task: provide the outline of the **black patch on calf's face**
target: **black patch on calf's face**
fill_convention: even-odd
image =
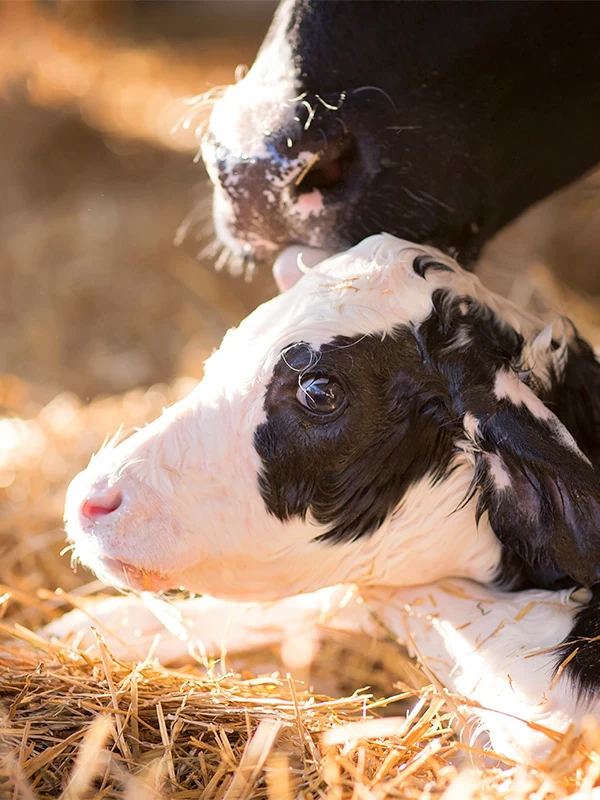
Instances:
[[[282,521],[295,516],[304,518],[309,511],[317,522],[329,529],[319,539],[332,542],[351,541],[376,531],[402,500],[410,486],[429,474],[434,479],[441,476],[449,466],[454,450],[452,436],[441,423],[445,410],[437,392],[431,390],[429,373],[422,363],[414,337],[408,328],[398,327],[391,336],[338,337],[315,353],[307,345],[297,344],[287,349],[275,369],[265,397],[266,422],[259,426],[255,434],[255,446],[264,464],[258,483],[268,510]],[[296,398],[300,377],[309,374],[332,377],[345,388],[348,400],[343,413],[330,421],[312,414],[300,405]]]
[[[266,421],[255,432],[255,446],[264,464],[258,484],[268,510],[282,520],[311,514],[328,531],[319,538],[334,542],[349,541],[374,532],[401,503],[410,487],[428,475],[434,481],[446,476],[458,447],[470,442],[475,463],[471,495],[477,494],[477,518],[487,512],[492,529],[507,551],[499,566],[498,580],[513,589],[528,586],[551,588],[579,583],[589,586],[600,578],[600,488],[597,472],[568,441],[566,432],[557,420],[539,417],[520,399],[539,388],[533,376],[520,389],[516,376],[522,373],[523,338],[485,305],[438,289],[432,296],[433,313],[419,326],[398,326],[391,334],[335,339],[315,353],[302,343],[290,347],[277,365],[265,396]],[[311,374],[332,379],[344,387],[348,400],[344,411],[332,419],[311,414],[296,399],[300,378]],[[496,380],[502,371],[515,383],[516,401],[495,395]],[[570,411],[571,428],[579,430],[583,423],[580,412]],[[467,413],[477,429],[466,435]]]
[[[264,464],[258,484],[268,510],[282,520],[311,515],[329,530],[320,539],[333,542],[350,541],[375,531],[400,504],[411,486],[429,475],[434,482],[447,475],[458,441],[465,439],[461,418],[465,386],[488,395],[498,367],[521,356],[522,338],[497,318],[489,309],[467,298],[457,298],[440,289],[433,293],[433,313],[420,327],[399,326],[390,334],[375,333],[367,337],[338,337],[315,353],[302,342],[285,349],[264,396],[267,419],[255,432],[255,446]],[[348,398],[346,411],[334,420],[320,419],[300,406],[296,398],[300,377],[311,374],[331,377],[345,387]],[[437,263],[419,262],[418,269],[438,268]],[[472,345],[454,346],[466,334]]]

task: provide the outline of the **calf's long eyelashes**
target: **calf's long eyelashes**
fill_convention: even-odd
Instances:
[[[349,404],[347,388],[342,380],[321,363],[323,352],[315,349],[303,342],[297,342],[285,348],[281,353],[281,362],[285,367],[281,376],[284,385],[288,385],[288,396],[299,409],[316,421],[329,422],[341,416]]]
[[[312,414],[328,420],[338,417],[346,409],[348,402],[347,394],[339,382],[329,376],[316,374],[304,374],[299,379],[296,399],[301,406]]]

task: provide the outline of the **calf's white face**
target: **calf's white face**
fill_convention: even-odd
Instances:
[[[503,516],[502,498],[518,484],[512,461],[497,449],[480,447],[481,429],[499,407],[509,407],[522,422],[540,427],[581,463],[586,461],[567,432],[511,367],[516,361],[532,386],[548,386],[566,354],[564,336],[550,346],[551,333],[538,335],[543,325],[486,291],[475,278],[439,252],[381,234],[319,264],[288,291],[265,304],[227,334],[219,350],[208,360],[204,379],[188,398],[165,411],[159,419],[118,445],[104,448],[71,484],[66,503],[67,532],[77,558],[107,582],[123,588],[158,590],[176,587],[236,600],[268,600],[343,582],[386,585],[406,585],[432,581],[450,574],[485,580],[493,578],[501,559],[501,546],[487,521],[487,513]],[[461,504],[473,484],[475,466],[484,472],[479,481],[488,496],[479,528],[472,503]]]

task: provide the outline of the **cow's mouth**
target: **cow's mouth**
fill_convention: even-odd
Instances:
[[[100,557],[99,560],[104,570],[109,574],[112,579],[118,583],[120,588],[129,589],[154,593],[170,588],[172,584],[166,577],[157,571],[140,568],[122,560],[106,557]]]

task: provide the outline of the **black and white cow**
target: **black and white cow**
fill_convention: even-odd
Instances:
[[[393,0],[283,0],[256,60],[245,79],[229,88],[215,106],[203,148],[204,161],[215,185],[214,216],[218,237],[236,254],[249,260],[271,258],[283,246],[294,243],[335,253],[381,231],[443,249],[469,267],[489,237],[530,205],[577,178],[600,161],[600,85],[597,79],[600,56],[596,34],[600,26],[599,3],[451,2],[404,2]],[[277,266],[277,277],[286,285],[286,273],[293,263]]]
[[[595,705],[600,679],[600,593],[593,587],[600,574],[600,364],[564,318],[548,326],[485,289],[475,276],[438,251],[379,234],[309,270],[294,287],[260,307],[230,333],[206,365],[205,377],[190,395],[129,439],[101,450],[70,486],[66,507],[67,530],[76,558],[119,589],[154,593],[179,586],[220,600],[188,600],[181,609],[196,622],[194,634],[208,649],[220,645],[222,614],[235,603],[280,601],[239,617],[230,648],[280,637],[293,624],[317,618],[324,607],[342,607],[340,624],[374,630],[361,603],[343,603],[346,590],[330,586],[355,584],[401,639],[410,629],[421,654],[438,659],[436,670],[450,686],[493,710],[481,716],[496,748],[513,754],[539,750],[549,742],[499,710],[561,730],[585,713],[582,696]],[[93,616],[118,626],[118,609],[128,609],[119,648],[135,629],[152,627],[139,599],[118,598]],[[81,617],[67,616],[54,631],[83,626]],[[552,676],[568,660],[559,681]],[[182,652],[171,644],[167,656]]]

